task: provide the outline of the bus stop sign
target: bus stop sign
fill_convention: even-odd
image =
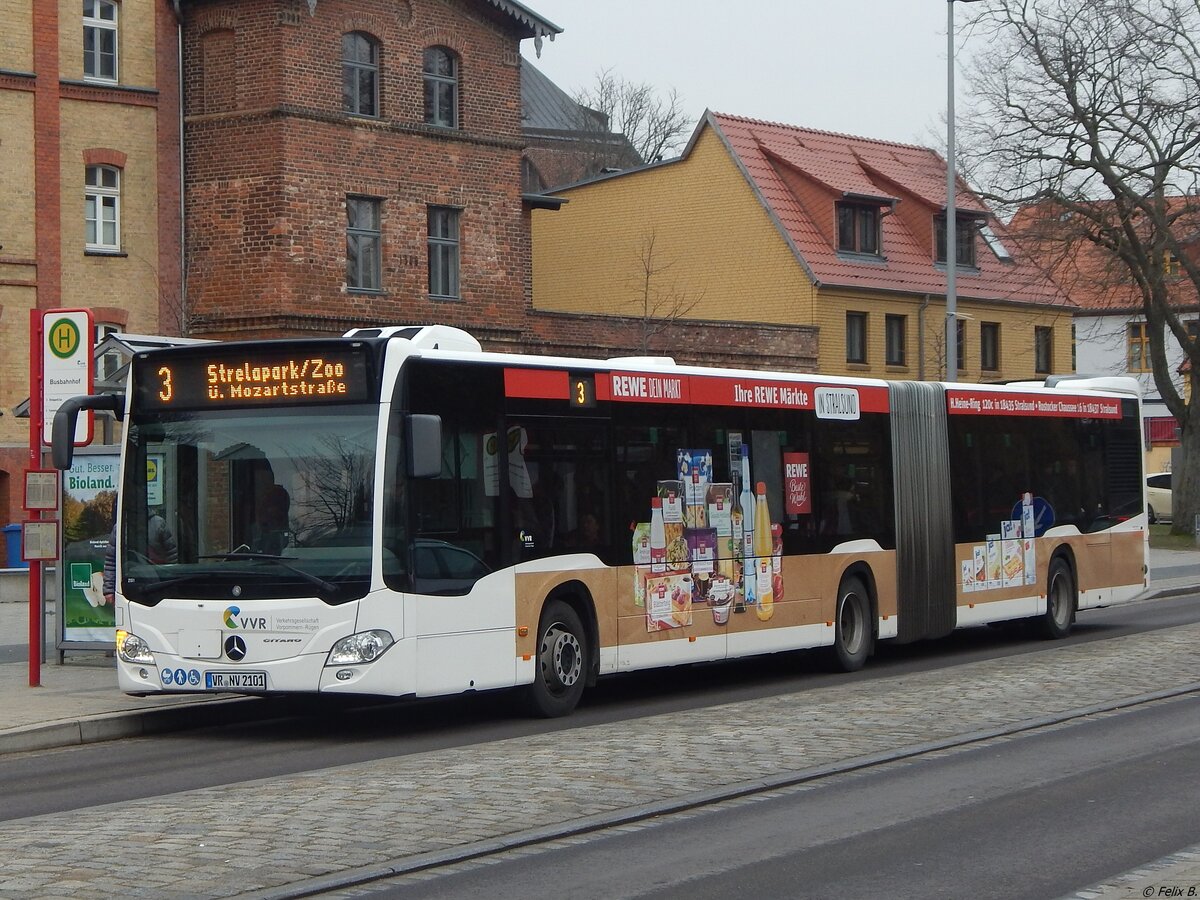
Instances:
[[[43,312],[39,351],[42,363],[42,442],[48,446],[51,442],[53,421],[56,411],[68,399],[93,393],[94,363],[92,344],[92,312],[85,309],[56,309]],[[74,442],[76,446],[88,445],[92,440],[93,414],[89,409],[77,418]]]

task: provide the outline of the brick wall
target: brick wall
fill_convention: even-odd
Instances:
[[[520,199],[520,131],[518,41],[502,20],[482,15],[483,4],[428,0],[406,4],[323,0],[310,17],[306,3],[228,2],[185,6],[185,55],[187,276],[191,334],[216,337],[329,332],[375,322],[440,322],[471,328],[522,330],[528,305],[529,259],[528,219]],[[347,195],[378,198],[382,217],[382,292],[364,293],[346,289]],[[363,31],[380,43],[379,118],[352,117],[342,112],[342,34]],[[430,299],[428,290],[427,210],[430,205],[460,208],[461,300]],[[460,57],[460,130],[435,129],[424,125],[423,50],[434,45],[449,47]]]

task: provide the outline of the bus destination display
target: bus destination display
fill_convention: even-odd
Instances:
[[[327,347],[283,353],[273,352],[256,353],[251,350],[223,351],[209,355],[157,355],[139,360],[140,371],[137,386],[137,401],[140,408],[184,408],[286,405],[338,402],[362,402],[372,398],[365,355],[360,348]]]

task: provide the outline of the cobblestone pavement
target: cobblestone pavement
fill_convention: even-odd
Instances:
[[[739,703],[401,757],[0,823],[0,897],[62,897],[120,892],[124,897],[220,897],[278,889],[301,881],[453,850],[479,842],[510,842],[533,830],[560,835],[581,819],[620,820],[621,811],[660,803],[660,808],[757,785],[780,785],[825,767],[932,746],[963,736],[991,734],[1142,695],[1200,688],[1200,624],[1045,650],[1013,657]],[[1200,887],[1200,863],[1182,857],[1174,872]]]

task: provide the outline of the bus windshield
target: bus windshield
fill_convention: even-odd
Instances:
[[[128,599],[151,606],[165,597],[252,599],[315,596],[334,604],[364,596],[370,582],[372,501],[378,408],[362,404],[297,408],[201,410],[132,415],[127,440],[122,519],[121,587]]]

